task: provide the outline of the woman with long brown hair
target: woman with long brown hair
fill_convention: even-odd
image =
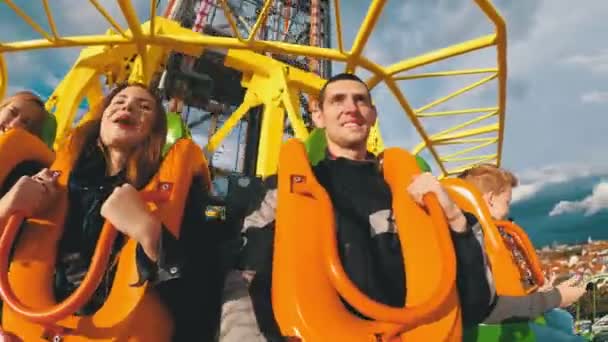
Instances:
[[[74,160],[67,184],[68,207],[63,234],[59,243],[55,270],[54,289],[56,300],[62,301],[75,291],[83,279],[89,267],[104,221],[109,221],[120,233],[114,242],[109,260],[115,260],[126,239],[137,241],[136,263],[140,281],[132,286],[140,286],[147,280],[158,293],[173,317],[175,329],[173,341],[181,341],[195,334],[199,340],[211,340],[218,322],[222,278],[217,261],[218,257],[219,231],[204,220],[204,209],[208,199],[205,182],[201,176],[193,180],[186,202],[179,237],[175,238],[157,217],[150,212],[138,193],[159,170],[162,159],[162,150],[167,132],[166,116],[161,101],[150,90],[141,85],[121,85],[108,94],[99,110],[86,122],[77,127],[57,152],[57,158],[67,155]],[[44,169],[32,177],[21,177],[0,200],[0,222],[13,212],[22,212],[27,217],[43,212],[53,205],[53,199],[61,189],[56,186],[57,174]],[[81,315],[92,315],[103,305],[109,294],[116,270],[116,263],[111,263],[93,296],[76,314]]]

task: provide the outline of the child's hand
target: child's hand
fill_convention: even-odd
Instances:
[[[586,292],[586,286],[577,285],[579,279],[574,277],[570,279],[556,286],[556,287],[560,294],[561,300],[560,307],[564,308],[569,306],[573,304],[579,300]]]
[[[546,292],[551,290],[554,286],[554,283],[557,277],[556,273],[554,271],[549,278],[547,278],[545,277],[543,286],[538,289],[538,291],[542,292]]]

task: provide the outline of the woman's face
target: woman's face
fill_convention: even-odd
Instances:
[[[129,86],[117,93],[104,111],[102,115],[100,130],[100,139],[105,146],[126,150],[131,149],[144,141],[147,136],[151,133],[157,111],[155,98],[145,89],[135,86]]]
[[[38,134],[41,130],[42,124],[45,118],[46,114],[39,105],[33,101],[16,98],[7,105],[0,109],[0,135],[12,128],[22,128],[34,134]]]

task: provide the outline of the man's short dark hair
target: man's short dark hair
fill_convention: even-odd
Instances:
[[[356,75],[348,73],[341,73],[333,76],[328,79],[322,87],[319,94],[319,107],[322,108],[325,96],[326,89],[328,85],[334,82],[345,80],[349,80],[358,82],[362,84],[366,87],[370,101],[371,101],[371,93],[366,83]]]

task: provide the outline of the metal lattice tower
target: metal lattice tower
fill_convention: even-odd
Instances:
[[[331,38],[330,33],[330,9],[328,0],[277,0],[269,2],[262,0],[236,0],[228,1],[224,4],[215,0],[180,0],[169,3],[166,12],[168,17],[181,23],[182,26],[208,35],[230,37],[233,33],[224,13],[226,5],[231,12],[241,36],[246,38],[254,26],[259,25],[255,39],[286,42],[310,46],[330,47]],[[244,92],[240,86],[241,74],[223,66],[223,50],[206,50],[201,57],[174,55],[167,62],[167,73],[170,77],[165,77],[161,86],[168,80],[168,95],[171,99],[170,110],[180,112],[187,123],[192,128],[209,121],[208,135],[211,136],[222,123],[228,113],[242,101]],[[274,53],[265,53],[269,56],[306,71],[312,71],[323,77],[328,77],[331,72],[331,62],[302,56],[286,55]],[[251,113],[247,118],[247,140],[238,135],[239,145],[246,148],[259,138],[255,135],[259,128],[260,113]],[[311,126],[309,100],[302,94],[300,98],[302,116]],[[201,108],[206,114],[193,120],[190,116],[190,107]],[[252,147],[251,152],[237,151],[237,159],[255,159]],[[293,135],[293,129],[286,120],[286,134]],[[223,146],[215,152],[214,157],[222,156],[224,150]],[[236,169],[242,169],[242,165],[248,162],[240,160],[236,164]]]

